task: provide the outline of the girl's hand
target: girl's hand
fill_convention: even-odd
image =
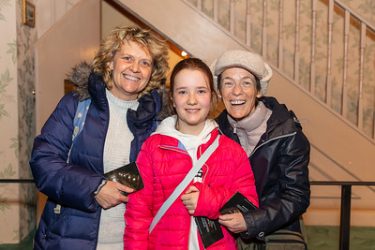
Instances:
[[[195,211],[197,205],[199,194],[199,190],[198,188],[194,186],[190,186],[185,193],[181,197],[183,203],[187,209],[190,215],[193,215]]]
[[[98,194],[94,197],[98,203],[103,209],[107,209],[116,206],[121,203],[125,203],[128,201],[128,197],[124,195],[124,193],[122,192],[131,193],[134,191],[132,188],[128,187],[116,182],[110,181],[108,181],[100,190]]]
[[[242,214],[243,213],[237,212],[236,213],[220,215],[219,218],[219,223],[226,227],[228,230],[234,233],[239,233],[243,232],[247,230],[247,226],[244,218]]]

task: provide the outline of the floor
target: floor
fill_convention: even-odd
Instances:
[[[339,249],[339,227],[309,226],[305,226],[309,250],[335,250]],[[352,227],[350,233],[350,250],[375,250],[375,228],[361,227]]]
[[[339,249],[339,227],[309,226],[305,226],[306,233],[308,246],[309,250],[335,250]],[[350,250],[375,250],[375,228],[357,227],[352,227],[350,233]],[[14,244],[0,245],[0,250],[32,250],[32,238],[33,234],[29,234],[31,235],[19,244]]]

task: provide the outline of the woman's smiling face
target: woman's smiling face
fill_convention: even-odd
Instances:
[[[151,76],[152,70],[152,58],[147,48],[133,41],[124,41],[124,43],[115,55],[113,61],[109,64],[112,71],[113,80],[113,86],[111,90],[112,94],[121,99],[126,100],[132,100],[137,99],[139,93],[142,92],[147,85]]]
[[[226,109],[230,116],[236,120],[240,120],[246,117],[255,109],[256,99],[258,95],[256,77],[248,71],[242,68],[238,67],[232,67],[234,68],[229,68],[223,71],[221,75],[220,82],[220,93],[224,104]]]

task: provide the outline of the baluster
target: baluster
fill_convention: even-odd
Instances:
[[[328,35],[327,64],[327,69],[326,88],[326,102],[329,107],[331,106],[331,95],[332,93],[331,88],[332,90],[331,81],[331,76],[332,46],[332,36],[333,20],[333,16],[334,0],[329,0],[328,17]]]
[[[344,43],[343,68],[343,74],[342,95],[342,102],[341,107],[342,105],[341,111],[341,113],[345,118],[347,114],[347,82],[348,62],[348,48],[349,38],[350,18],[350,13],[346,8],[345,11],[344,32]]]
[[[235,17],[234,10],[235,12],[235,7],[234,9],[235,4],[233,0],[230,0],[230,8],[229,12],[230,18],[230,25],[229,30],[231,34],[234,34]]]
[[[265,59],[267,55],[267,31],[266,27],[267,13],[267,0],[263,0],[263,16],[262,33],[262,54]]]
[[[300,24],[300,0],[296,0],[296,14],[295,19],[296,17],[295,36],[295,46],[294,65],[294,79],[298,84],[299,82],[299,55],[300,41],[299,36],[300,38],[300,28],[299,30]]]
[[[352,185],[342,185],[341,188],[341,196],[340,217],[340,222],[339,249],[342,250],[349,250],[350,240],[350,227],[351,201],[352,189]]]
[[[363,131],[363,81],[364,61],[364,52],[366,45],[366,25],[363,21],[361,24],[360,44],[360,60],[359,71],[360,69],[359,78],[359,86],[358,105],[358,128]]]
[[[315,94],[315,63],[316,43],[316,11],[317,13],[316,6],[316,0],[312,0],[312,22],[311,41],[311,57],[310,76],[310,94],[311,92],[314,96]]]
[[[282,68],[283,64],[283,38],[284,34],[283,23],[283,18],[284,14],[283,9],[284,8],[283,3],[284,2],[283,0],[279,0],[279,34],[278,41],[279,39],[278,52],[278,67],[281,68]]]
[[[251,43],[251,22],[250,5],[250,1],[248,0],[246,0],[246,45],[250,47]]]
[[[215,22],[218,22],[218,0],[213,0],[213,18]]]
[[[202,0],[197,0],[197,7],[200,12],[202,9]]]

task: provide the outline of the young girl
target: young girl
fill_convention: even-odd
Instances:
[[[220,134],[216,123],[212,120],[207,118],[216,97],[213,86],[213,78],[209,67],[199,59],[189,58],[179,62],[172,71],[170,82],[171,96],[171,103],[176,114],[163,120],[156,131],[143,145],[140,153],[137,162],[144,184],[144,188],[130,196],[125,215],[126,227],[124,239],[126,249],[200,250],[204,248],[194,217],[205,217],[211,219],[217,219],[220,214],[219,210],[237,191],[241,193],[257,206],[258,202],[253,174],[245,152],[239,145],[225,136]],[[218,136],[219,146],[203,165],[190,183],[166,211],[150,233],[149,229],[152,221],[158,210],[184,178],[192,167]],[[205,249],[236,249],[235,241],[227,229],[221,226],[223,237]]]

